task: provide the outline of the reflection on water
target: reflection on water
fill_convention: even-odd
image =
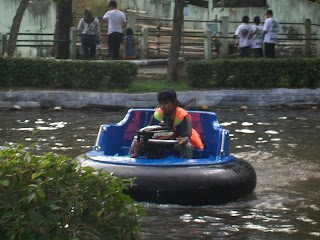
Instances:
[[[143,203],[147,212],[148,216],[141,226],[141,239],[273,239],[320,239],[320,137],[320,111],[302,110],[297,111],[281,110],[257,110],[248,112],[232,111],[217,111],[219,121],[223,127],[230,130],[230,150],[236,157],[244,159],[251,163],[257,173],[258,180],[254,199],[246,199],[238,202],[215,206],[189,207],[174,205],[162,205]],[[7,143],[23,143],[26,147],[38,141],[37,147],[33,150],[37,155],[49,151],[73,157],[92,149],[100,124],[107,123],[115,123],[121,120],[125,113],[121,112],[91,111],[58,111],[6,111],[0,112],[0,145]]]

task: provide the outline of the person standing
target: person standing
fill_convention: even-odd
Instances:
[[[279,23],[277,19],[273,18],[273,11],[271,10],[267,10],[266,15],[266,19],[263,28],[264,39],[265,49],[265,56],[269,58],[274,58],[275,54],[275,47],[278,34],[280,30]]]
[[[127,59],[135,59],[135,37],[133,35],[133,30],[131,28],[127,28],[126,31],[126,35],[124,41],[124,48],[125,52],[124,57]]]
[[[253,50],[256,58],[264,57],[263,56],[263,29],[261,25],[260,27],[260,18],[259,16],[255,16],[254,19],[255,26],[254,24],[251,28],[252,32],[250,36],[252,38],[251,47]]]
[[[117,9],[117,2],[113,0],[111,0],[108,5],[108,6],[111,10],[107,11],[103,17],[103,20],[107,22],[108,24],[108,44],[109,58],[112,60],[118,60],[119,58],[119,52],[122,39],[123,35],[123,30],[127,25],[127,21],[124,13],[123,13]]]
[[[238,27],[234,35],[234,37],[239,37],[239,42],[238,40],[240,51],[240,55],[242,58],[247,57],[249,57],[250,46],[250,42],[249,38],[251,33],[251,26],[247,23],[249,23],[249,17],[245,15],[242,19],[242,24],[239,26]]]
[[[77,30],[81,33],[81,42],[83,50],[85,60],[92,59],[94,56],[96,52],[96,44],[99,44],[100,40],[100,29],[99,20],[95,17],[93,15],[91,11],[85,8],[84,13],[84,17],[80,19]]]

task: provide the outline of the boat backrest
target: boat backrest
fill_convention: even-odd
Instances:
[[[129,148],[134,137],[139,129],[148,125],[155,110],[153,109],[130,109],[123,120],[116,124],[110,125],[106,125],[107,130],[104,133],[103,139],[100,141],[104,143],[103,149],[107,155],[113,155],[121,152],[123,148]],[[211,112],[195,111],[188,111],[191,117],[192,126],[200,135],[205,145],[205,148],[210,154],[215,156],[219,154],[218,152],[220,147],[221,141],[221,134],[222,130],[223,130],[219,124],[215,113]]]
[[[215,113],[211,112],[195,111],[188,111],[189,115],[190,113],[191,119],[192,127],[198,132],[203,141],[205,145],[205,148],[209,151],[211,155],[217,155],[220,142],[220,138],[219,135],[221,134],[222,128],[219,124]]]

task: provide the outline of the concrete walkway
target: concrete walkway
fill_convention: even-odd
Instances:
[[[31,108],[39,108],[52,109],[55,107],[60,107],[63,109],[78,109],[99,108],[103,109],[138,108],[155,108],[157,105],[156,97],[158,93],[146,93],[132,94],[116,93],[94,92],[62,91],[18,91],[16,92],[0,92],[0,109],[9,109],[16,105],[22,109]],[[320,107],[320,89],[292,89],[278,88],[280,89],[258,90],[226,90],[200,91],[178,92],[178,100],[183,104],[189,103],[189,108],[199,108],[206,106],[212,109],[238,109],[245,105],[248,109],[257,108],[273,108],[279,106],[286,108],[303,108]]]

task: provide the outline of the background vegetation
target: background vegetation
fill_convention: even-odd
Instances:
[[[249,89],[266,88],[277,88],[281,87],[296,88],[315,88],[320,87],[320,58],[309,58],[305,59],[299,58],[288,58],[286,59],[239,59],[235,60],[225,59],[221,59],[209,61],[192,61],[187,63],[186,67],[186,71],[190,85],[194,87],[211,88],[245,88]]]
[[[105,88],[109,89],[118,88],[127,88],[135,78],[138,72],[138,68],[136,64],[123,61],[119,62],[115,61],[102,62],[88,61],[49,60],[25,58],[8,58],[6,59],[0,58],[0,70],[1,74],[0,81],[0,86],[7,87],[31,87],[77,89],[101,89]]]
[[[90,61],[63,61],[35,59],[17,59],[11,58],[5,60],[0,57],[0,85],[6,89],[12,88],[22,90],[26,88],[31,89],[62,89],[85,90],[95,90],[113,92],[156,92],[165,87],[171,87],[179,91],[184,91],[202,89],[219,89],[223,88],[230,89],[234,88],[241,89],[261,89],[285,87],[286,88],[320,88],[320,58],[297,58],[275,59],[217,59],[209,61],[191,61],[186,63],[186,77],[175,82],[168,81],[166,74],[146,75],[137,75],[139,67],[135,64],[123,61],[119,62],[109,61],[110,62]]]
[[[21,147],[16,149],[9,148],[0,150],[0,239],[91,239],[132,239],[133,234],[137,233],[139,224],[138,218],[143,216],[144,212],[135,203],[130,197],[122,192],[133,181],[129,180],[122,180],[107,173],[103,173],[88,167],[79,167],[74,160],[49,153],[42,156],[34,156],[27,152],[22,152]]]

